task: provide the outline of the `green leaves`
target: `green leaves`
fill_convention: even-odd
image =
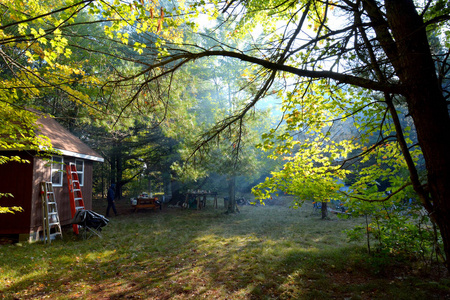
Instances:
[[[272,172],[271,176],[252,190],[258,199],[269,198],[276,190],[295,196],[301,200],[327,201],[331,199],[342,200],[353,212],[364,213],[364,201],[378,201],[383,202],[389,192],[389,201],[398,201],[410,195],[411,191],[406,163],[397,143],[395,132],[390,119],[386,114],[386,107],[379,95],[366,91],[351,88],[344,90],[323,81],[311,81],[298,85],[296,90],[287,91],[283,95],[283,105],[284,121],[277,131],[272,130],[262,135],[263,141],[259,146],[262,150],[269,152],[272,159],[282,159],[285,163],[280,170]],[[415,148],[411,152],[417,164],[422,154]],[[412,126],[404,126],[405,137],[409,135]],[[411,146],[415,142],[407,137],[407,141]],[[344,191],[344,181],[347,186]]]
[[[350,239],[358,239],[365,236],[368,240],[369,252],[375,251],[380,257],[391,256],[395,256],[399,258],[416,259],[422,259],[426,264],[430,256],[433,256],[434,249],[440,244],[440,241],[436,242],[429,216],[424,212],[420,203],[411,199],[404,201],[388,201],[380,203],[361,203],[357,206],[349,207],[354,216],[358,214],[354,209],[358,209],[360,215],[366,215],[368,221],[365,227],[361,226],[347,231],[347,234]]]

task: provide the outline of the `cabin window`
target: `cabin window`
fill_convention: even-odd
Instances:
[[[59,156],[53,156],[52,158],[51,171],[51,181],[54,187],[55,186],[59,186],[59,187],[63,186],[63,165],[64,167],[63,157]]]
[[[84,184],[84,161],[82,160],[75,160],[76,168],[80,185],[81,186],[85,185]]]

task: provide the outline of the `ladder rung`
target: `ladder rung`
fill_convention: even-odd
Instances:
[[[62,239],[61,227],[58,215],[57,204],[54,193],[52,183],[41,184],[42,188],[42,191],[45,192],[45,197],[43,192],[42,197],[43,204],[47,204],[44,208],[43,215],[43,219],[44,223],[43,227],[44,235],[44,239],[50,243],[52,239],[59,235]],[[54,228],[54,233],[48,234],[51,228]]]
[[[70,198],[72,208],[72,210],[75,205],[75,211],[78,211],[85,208],[83,201],[79,180],[77,169],[75,164],[71,163],[68,165],[66,165],[68,183]],[[73,224],[73,227],[76,234],[78,234],[78,227],[80,227],[75,225],[77,224]]]

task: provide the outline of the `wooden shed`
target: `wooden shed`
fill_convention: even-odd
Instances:
[[[16,155],[31,162],[23,163],[12,162],[0,165],[0,193],[11,193],[14,197],[0,197],[0,206],[21,206],[24,211],[0,215],[0,235],[16,238],[22,241],[26,240],[33,241],[38,240],[42,234],[43,217],[40,190],[40,181],[52,182],[58,209],[61,226],[69,225],[72,218],[71,214],[65,166],[70,163],[76,164],[85,205],[86,209],[92,209],[93,162],[104,162],[102,157],[52,118],[41,118],[36,122],[40,125],[39,133],[48,137],[54,148],[60,151],[61,155],[55,155],[50,158],[44,159],[32,151],[2,151],[3,156]]]

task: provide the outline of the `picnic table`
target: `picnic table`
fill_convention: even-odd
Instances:
[[[214,198],[214,208],[217,208],[217,192],[206,191],[202,190],[199,190],[195,191],[187,191],[185,201],[183,205],[184,208],[188,208],[192,202],[193,199],[195,205],[195,201],[197,210],[201,209],[201,208],[206,206],[206,197],[209,196],[213,196]]]
[[[131,203],[135,213],[138,209],[146,209],[148,208],[156,210],[157,208],[162,209],[161,203],[159,202],[157,197],[151,197],[144,195],[140,195],[140,196],[136,198],[136,202]]]

